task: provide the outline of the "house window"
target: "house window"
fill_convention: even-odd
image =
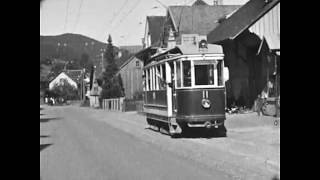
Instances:
[[[140,67],[140,62],[138,61],[136,61],[136,67]]]

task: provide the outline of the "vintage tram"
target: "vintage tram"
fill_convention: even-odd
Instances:
[[[189,132],[191,130],[196,128],[209,129],[220,129],[226,136],[226,130],[224,123],[226,118],[225,113],[226,94],[225,87],[225,82],[228,78],[228,74],[227,70],[224,66],[224,55],[221,46],[217,45],[209,44],[203,41],[201,46],[190,45],[178,46],[157,54],[148,59],[143,68],[144,86],[144,111],[146,115],[146,119],[149,126],[172,136]]]

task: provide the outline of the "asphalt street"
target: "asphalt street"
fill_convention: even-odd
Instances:
[[[191,158],[187,158],[179,155],[180,147],[176,146],[176,152],[170,151],[165,148],[161,148],[155,143],[151,143],[145,140],[148,136],[144,137],[142,132],[139,136],[134,136],[127,131],[116,127],[102,121],[98,121],[83,108],[77,107],[49,107],[45,106],[40,115],[40,178],[44,180],[123,180],[127,179],[134,180],[162,180],[179,179],[183,180],[194,179],[215,179],[219,180],[232,179],[230,175],[217,169],[210,168],[201,163],[195,161]],[[142,126],[141,131],[146,131]],[[161,147],[166,146],[164,142]]]

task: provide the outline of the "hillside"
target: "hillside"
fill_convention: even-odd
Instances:
[[[77,34],[73,34],[67,33],[69,34],[65,34],[54,36],[40,36],[40,64],[46,59],[58,59],[54,61],[57,62],[59,58],[64,65],[63,61],[77,61],[81,59],[81,55],[85,53],[89,55],[89,60],[97,67],[97,71],[102,69],[101,64],[101,49],[106,48],[107,44],[85,36]],[[142,49],[142,46],[122,46],[120,50],[116,45],[114,48],[116,54],[122,56],[116,56],[116,63],[119,67],[136,52]],[[51,68],[52,64],[47,66]],[[121,53],[118,52],[121,51]]]
[[[80,59],[81,55],[84,53],[88,54],[90,56],[90,60],[97,56],[100,52],[100,49],[105,48],[106,44],[102,42],[93,39],[82,35],[77,34],[73,34],[67,33],[69,34],[65,34],[54,36],[40,36],[40,59],[47,58],[58,58],[66,60]]]

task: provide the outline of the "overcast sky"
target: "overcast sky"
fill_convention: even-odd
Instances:
[[[165,6],[174,5],[190,5],[196,0],[44,0],[40,9],[40,35],[56,35],[66,33],[75,33],[87,36],[103,42],[106,42],[108,34],[112,34],[113,42],[116,46],[125,45],[141,45],[141,38],[143,37],[145,26],[146,16],[155,15],[166,15],[166,10],[158,1],[162,2]],[[238,5],[242,5],[249,0],[224,0],[225,5],[233,4]],[[213,0],[203,0],[212,6]]]

